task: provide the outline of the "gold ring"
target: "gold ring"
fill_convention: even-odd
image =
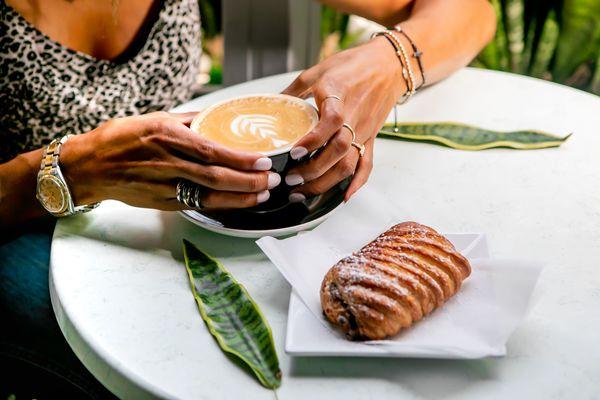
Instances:
[[[359,157],[363,156],[365,152],[365,146],[362,144],[356,142],[356,134],[354,130],[349,124],[345,123],[344,122],[343,127],[347,128],[351,133],[352,135],[351,146],[355,147],[359,152]]]
[[[356,139],[356,134],[354,130],[349,124],[345,123],[343,123],[343,127],[347,128],[351,133],[352,135],[352,141],[353,143]]]
[[[363,144],[358,143],[353,141],[351,144],[354,147],[359,151],[359,157],[361,157],[364,155],[365,151],[365,145]]]
[[[326,101],[326,100],[332,98],[330,99],[335,99],[343,103],[343,101],[341,97],[336,95],[332,95],[334,94],[330,95],[327,95],[323,100],[323,102]]]

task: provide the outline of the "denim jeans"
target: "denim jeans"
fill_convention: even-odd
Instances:
[[[0,379],[0,399],[6,398],[11,394],[15,394],[17,398],[54,398],[109,399],[114,398],[85,368],[72,351],[63,336],[55,318],[50,301],[48,282],[50,245],[54,225],[54,221],[48,221],[16,238],[0,244],[0,313],[2,320],[0,331]]]

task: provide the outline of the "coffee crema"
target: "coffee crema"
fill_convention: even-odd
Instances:
[[[191,129],[210,140],[238,150],[268,152],[283,148],[292,144],[311,130],[314,126],[318,117],[315,110],[307,103],[300,99],[284,95],[258,95],[238,98],[214,105],[197,116],[192,123]]]

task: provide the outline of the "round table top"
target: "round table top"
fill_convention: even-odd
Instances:
[[[51,292],[54,309],[65,337],[88,369],[115,394],[123,398],[232,399],[273,399],[273,393],[263,388],[251,374],[227,357],[209,334],[196,308],[182,261],[181,240],[186,237],[220,259],[256,300],[272,327],[284,379],[278,394],[280,399],[407,398],[561,398],[592,398],[600,393],[600,268],[600,133],[600,98],[555,84],[504,73],[466,69],[423,91],[399,111],[402,121],[457,121],[503,130],[533,128],[560,134],[575,133],[561,148],[530,151],[500,149],[477,152],[459,151],[432,145],[378,138],[371,186],[413,214],[413,219],[447,232],[487,232],[493,256],[541,259],[547,264],[534,294],[530,312],[509,341],[507,356],[495,359],[455,361],[443,360],[290,357],[283,351],[290,287],[252,240],[220,236],[200,229],[177,214],[134,208],[108,201],[90,214],[59,220],[54,236],[51,257]],[[284,74],[232,87],[190,102],[184,109],[198,109],[223,98],[239,94],[280,91],[295,75]]]

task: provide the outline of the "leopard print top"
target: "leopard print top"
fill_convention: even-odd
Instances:
[[[199,69],[201,38],[198,0],[164,0],[144,42],[136,53],[123,62],[103,60],[70,49],[54,41],[31,25],[16,11],[0,0],[0,162],[6,161],[21,153],[48,144],[53,138],[69,133],[81,133],[93,129],[108,119],[168,109],[191,98]]]

